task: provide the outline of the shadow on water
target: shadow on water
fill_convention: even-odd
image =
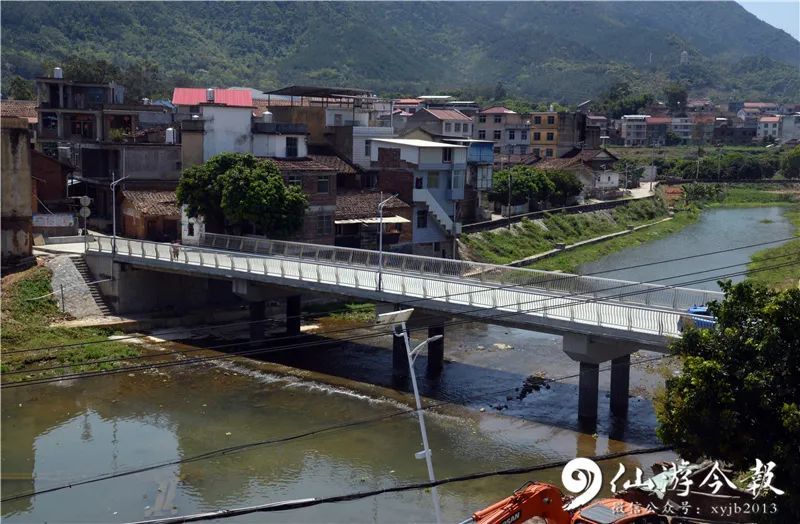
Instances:
[[[577,377],[570,377],[574,383],[559,381],[549,383],[519,400],[519,394],[527,374],[449,360],[446,342],[444,369],[439,378],[426,377],[427,357],[424,353],[416,359],[415,368],[421,394],[428,398],[564,429],[590,434],[603,434],[613,439],[641,446],[660,445],[654,429],[657,423],[651,400],[636,396],[630,398],[627,419],[611,415],[608,391],[600,390],[598,402],[598,419],[596,425],[580,423],[577,416],[578,394]],[[347,342],[314,335],[305,335],[300,339],[293,339],[291,343],[306,346],[262,354],[253,354],[251,358],[407,392],[412,392],[409,378],[396,378],[392,372],[392,349],[363,343]],[[279,335],[276,339],[268,339],[258,345],[268,350],[286,344]],[[574,367],[563,369],[562,377],[579,373],[576,362]],[[389,341],[388,336],[383,339],[371,339],[377,344]],[[234,346],[233,351],[242,350]]]

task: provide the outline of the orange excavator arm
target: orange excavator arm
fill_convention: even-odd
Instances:
[[[547,524],[568,524],[572,521],[570,514],[563,509],[564,499],[562,493],[554,486],[544,483],[529,482],[514,492],[514,494],[482,510],[475,512],[472,517],[472,522],[476,524],[502,524],[523,523],[534,517],[538,517],[545,520]]]

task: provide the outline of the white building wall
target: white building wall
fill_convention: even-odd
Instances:
[[[352,158],[354,163],[359,166],[366,169],[370,168],[371,157],[366,154],[365,142],[374,138],[390,138],[394,136],[394,130],[390,127],[366,127],[361,126],[357,127],[353,127],[353,145]],[[377,144],[373,143],[370,149]]]
[[[226,152],[248,153],[252,152],[252,145],[251,122],[252,108],[247,108],[223,106],[201,106],[202,116],[205,121],[205,129],[203,151],[203,162],[219,153]]]
[[[378,152],[380,148],[389,149],[400,149],[400,159],[415,165],[419,164],[419,148],[411,146],[378,142],[373,142],[371,150],[371,162],[378,162]]]
[[[781,142],[786,142],[790,140],[800,140],[800,113],[790,115],[785,115],[781,117],[779,128],[779,136]]]
[[[200,236],[205,232],[205,227],[201,217],[195,218],[190,218],[186,213],[185,205],[181,207],[181,243],[185,245],[199,245]]]
[[[425,148],[420,148],[420,164],[442,164],[442,148],[427,147]],[[453,152],[452,157],[453,164],[461,164],[463,166],[466,162],[467,147],[460,147],[458,148],[451,148]]]
[[[369,126],[369,112],[358,108],[354,110],[351,108],[326,108],[326,126],[347,125],[353,125],[353,121],[359,126]],[[340,121],[338,124],[336,115],[340,115]]]

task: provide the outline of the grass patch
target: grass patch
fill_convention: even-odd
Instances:
[[[797,202],[800,195],[797,190],[793,191],[785,186],[761,185],[736,185],[725,187],[725,198],[720,202],[709,203],[707,207],[761,207],[790,206]]]
[[[462,235],[462,241],[474,255],[482,261],[499,264],[504,264],[553,249],[559,243],[571,244],[580,241],[625,230],[628,225],[638,225],[651,222],[667,216],[668,212],[666,203],[661,197],[652,199],[638,200],[612,210],[578,214],[557,214],[547,215],[540,221],[523,220],[510,229],[497,229],[493,231]]]
[[[362,302],[348,302],[346,303],[338,302],[322,304],[316,304],[306,307],[305,311],[316,318],[325,318],[345,322],[357,322],[361,323],[374,321],[376,314],[376,309],[375,304]]]
[[[748,266],[749,271],[759,270],[748,275],[748,280],[759,283],[771,288],[784,290],[800,285],[800,239],[796,239],[776,247],[766,249],[758,252],[751,257],[751,262]],[[784,210],[784,215],[793,224],[795,236],[800,230],[800,203],[790,209]],[[794,261],[793,264],[781,268],[763,269],[768,267]]]
[[[129,345],[105,340],[115,332],[111,329],[50,327],[53,321],[63,318],[53,297],[37,300],[29,300],[52,292],[50,269],[39,266],[26,271],[4,277],[2,287],[2,333],[0,337],[2,362],[0,369],[4,373],[15,371],[26,372],[2,377],[3,383],[24,380],[57,376],[69,373],[108,370],[125,365],[125,361],[97,363],[97,360],[116,359],[137,356],[140,351]],[[99,343],[68,348],[58,348],[41,351],[19,351],[42,347],[80,343],[95,340]],[[62,365],[70,366],[62,369],[37,371],[43,368]]]

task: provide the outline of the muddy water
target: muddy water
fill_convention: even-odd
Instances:
[[[192,456],[221,447],[281,437],[408,409],[408,396],[379,387],[308,373],[299,378],[277,374],[269,364],[204,364],[158,372],[87,379],[62,385],[47,385],[4,390],[2,398],[2,497],[64,484],[99,475]],[[421,445],[415,417],[407,415],[267,446],[3,503],[2,514],[5,522],[119,522],[307,497],[320,497],[426,480],[425,463],[412,458]],[[467,401],[471,394],[511,386],[544,355],[551,353],[554,341],[546,338],[511,348],[467,349],[464,342],[453,353],[454,360],[478,352],[481,357],[469,364],[455,361],[447,365],[444,379],[438,384],[423,380],[428,394],[452,399],[454,404],[426,415],[437,476],[444,477],[622,450],[654,443],[651,431],[635,430],[634,442],[625,443],[611,439],[601,430],[597,437],[570,428],[575,411],[566,409],[572,395],[569,383],[513,403],[497,395],[486,401]],[[260,514],[228,520],[235,522],[423,522],[433,520],[430,492],[416,491],[274,514]],[[530,478],[559,483],[560,469],[528,475],[492,478],[448,485],[440,489],[445,520],[455,521],[507,494]],[[374,346],[338,345],[343,366],[371,352],[368,361],[386,361],[380,338]],[[501,334],[467,326],[462,336],[489,340]],[[616,472],[617,462],[603,464],[608,478]],[[510,408],[499,412],[489,407],[502,399]],[[649,455],[640,459],[643,465],[670,455]],[[480,368],[478,364],[506,362],[497,368]],[[634,401],[632,419],[641,415]],[[639,464],[638,458],[625,461],[629,466]],[[371,366],[361,365],[359,372],[366,372]],[[541,408],[551,403],[561,407]]]

